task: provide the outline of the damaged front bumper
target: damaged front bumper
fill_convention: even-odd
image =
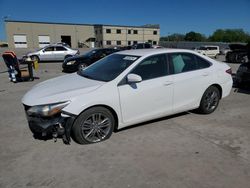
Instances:
[[[70,144],[71,139],[70,138],[71,129],[75,119],[75,116],[70,114],[71,115],[67,114],[65,117],[61,115],[61,113],[51,117],[32,116],[27,114],[27,106],[24,106],[29,126],[30,129],[33,134],[34,138],[44,140],[46,140],[54,138],[56,142],[57,137],[58,138],[62,138],[63,142],[66,144]]]

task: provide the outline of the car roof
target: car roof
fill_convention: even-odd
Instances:
[[[44,47],[44,48],[51,47],[64,47],[68,48],[70,47],[60,44],[51,44],[49,45]]]
[[[120,51],[115,54],[119,54],[129,55],[140,56],[146,56],[158,54],[165,53],[171,53],[184,52],[196,54],[195,53],[193,50],[179,49],[173,49],[163,48],[161,49],[142,49],[128,50]]]

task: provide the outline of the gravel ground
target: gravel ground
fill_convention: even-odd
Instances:
[[[34,85],[40,82],[63,74],[61,70],[61,63],[40,63],[39,70],[34,74],[41,78],[34,81],[14,84],[9,82],[5,68],[0,58],[0,162],[0,187],[79,187],[90,188],[101,187],[105,188],[116,187],[143,187],[182,188],[186,187],[209,188],[215,187],[228,188],[244,188],[249,187],[250,181],[250,118],[249,114],[250,106],[250,91],[233,89],[230,96],[222,100],[218,108],[212,115],[199,115],[191,112],[183,113],[145,123],[114,133],[110,139],[101,143],[89,145],[79,145],[73,142],[69,145],[64,145],[60,139],[55,143],[51,140],[47,141],[35,140],[29,130],[21,102],[22,96]],[[238,64],[231,64],[234,73],[237,68]],[[220,60],[224,60],[221,55]]]

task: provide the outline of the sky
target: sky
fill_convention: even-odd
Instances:
[[[58,0],[0,0],[0,14],[1,18],[0,27],[0,40],[5,40],[6,36],[4,22],[4,16],[11,20],[39,21],[46,22],[79,23],[88,24],[130,25],[137,26],[148,24],[160,24],[161,37],[175,33],[180,33],[184,34],[191,31],[199,32],[209,36],[217,29],[237,29],[241,28],[250,33],[250,0],[122,0],[72,0],[68,1]]]

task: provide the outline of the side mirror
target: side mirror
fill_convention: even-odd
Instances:
[[[127,77],[127,81],[129,84],[134,83],[138,83],[142,81],[142,77],[136,74],[128,74]]]

